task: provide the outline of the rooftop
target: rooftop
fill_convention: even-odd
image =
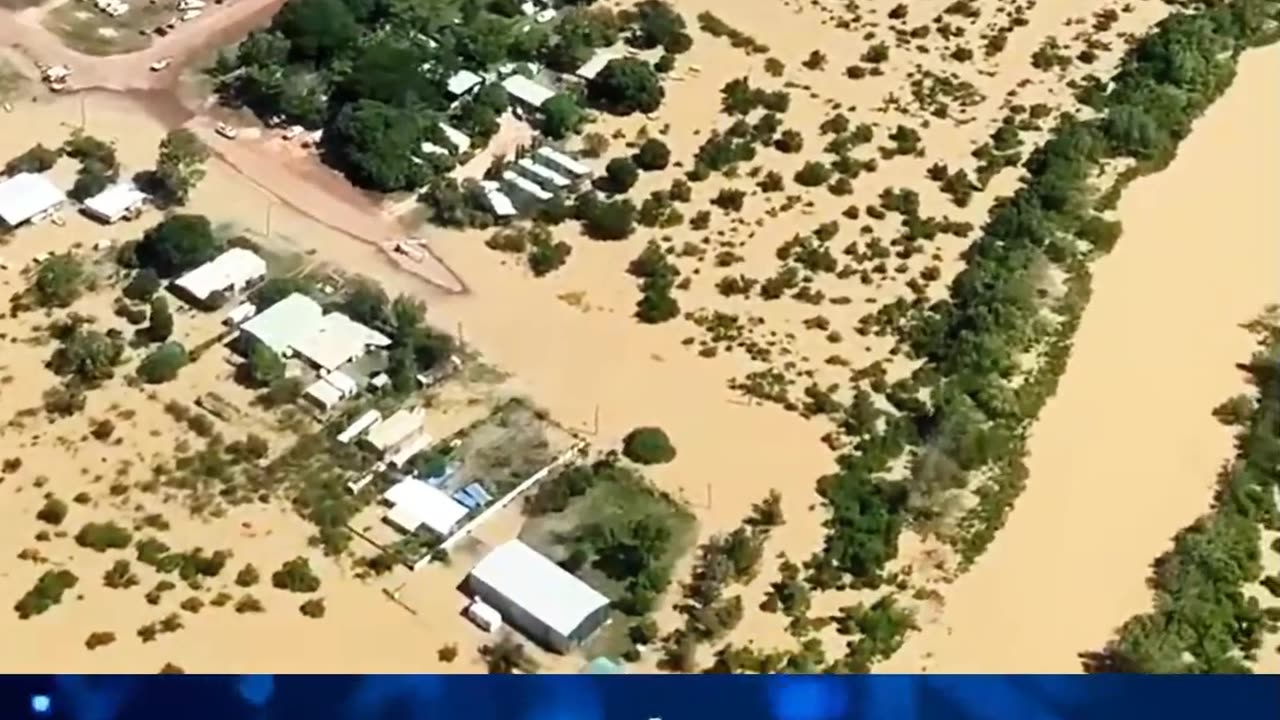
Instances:
[[[230,248],[215,258],[192,270],[178,279],[175,284],[196,299],[204,300],[214,293],[240,287],[253,280],[265,276],[267,270],[266,261],[248,249],[241,248]]]
[[[471,572],[471,576],[531,614],[559,634],[568,637],[592,613],[610,603],[606,597],[544,556],[518,540],[512,540],[498,546],[477,564]]]
[[[479,75],[469,70],[464,69],[458,71],[448,78],[447,83],[447,90],[451,95],[458,96],[465,94],[472,89],[483,82],[483,78]]]
[[[441,537],[447,537],[457,525],[468,514],[468,509],[441,491],[419,480],[410,478],[401,480],[384,494],[383,499],[394,506],[385,517],[406,532],[413,532],[423,525]]]
[[[557,93],[554,91],[522,75],[511,75],[502,81],[502,85],[511,96],[533,107],[540,107]]]
[[[558,166],[565,171],[577,176],[583,176],[591,174],[591,169],[587,166],[573,158],[549,146],[543,146],[534,153],[541,158],[543,158]]]
[[[611,61],[621,56],[617,53],[606,50],[599,50],[585,63],[576,70],[574,74],[585,80],[592,80]]]
[[[384,347],[390,345],[391,340],[381,333],[354,321],[340,313],[324,314],[320,305],[306,295],[294,293],[259,313],[241,326],[242,330],[280,354],[295,352],[322,369],[331,371],[364,354],[369,347]]]
[[[124,182],[113,185],[102,192],[84,201],[83,206],[97,216],[110,220],[118,219],[134,207],[146,200],[147,195],[140,191],[132,182]]]
[[[368,443],[376,449],[385,450],[398,444],[413,434],[422,432],[426,412],[421,408],[416,408],[412,410],[402,409],[383,420],[369,430],[364,439]]]
[[[11,227],[15,227],[57,206],[65,201],[65,195],[52,182],[42,175],[34,173],[21,173],[0,182],[0,220]]]

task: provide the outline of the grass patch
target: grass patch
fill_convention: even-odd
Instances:
[[[0,57],[0,102],[7,102],[18,96],[26,84],[26,79],[6,58]],[[0,7],[7,7],[4,3],[10,0],[0,0]]]
[[[152,42],[150,31],[170,19],[175,14],[171,7],[138,3],[132,4],[129,12],[116,19],[96,10],[90,5],[71,1],[58,6],[44,17],[42,24],[61,38],[64,44],[73,49],[91,55],[103,56],[133,52],[146,49]],[[26,0],[0,0],[0,2],[23,2]]]

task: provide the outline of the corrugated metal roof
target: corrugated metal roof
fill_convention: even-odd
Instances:
[[[497,547],[471,570],[471,576],[523,609],[566,638],[593,613],[609,604],[608,598],[533,549],[518,540],[511,540]]]
[[[177,280],[175,284],[197,299],[204,300],[214,293],[242,286],[255,279],[265,276],[267,269],[265,260],[245,248],[230,248],[215,258],[192,270]]]
[[[21,173],[0,182],[0,220],[11,227],[15,227],[57,206],[65,201],[65,194],[43,175],[32,173]]]

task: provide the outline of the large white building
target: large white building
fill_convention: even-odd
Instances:
[[[20,173],[0,182],[0,222],[12,228],[27,222],[37,222],[50,216],[60,208],[66,200],[65,194],[43,175],[35,173]]]
[[[250,283],[265,276],[267,271],[266,261],[251,251],[244,248],[230,248],[215,258],[190,271],[175,281],[175,287],[188,297],[202,303],[207,301],[216,293],[233,294],[244,290]]]
[[[467,588],[476,598],[499,611],[505,621],[548,649],[564,653],[583,642],[609,618],[610,606],[608,598],[533,549],[518,540],[511,540],[494,549],[474,567],[467,579]]]
[[[535,110],[539,109],[556,94],[554,90],[548,88],[522,75],[517,74],[508,77],[502,81],[502,85],[509,95],[527,108]]]
[[[345,364],[362,356],[374,348],[383,348],[391,345],[391,339],[379,332],[354,321],[340,313],[325,313],[319,304],[306,295],[294,293],[259,313],[241,325],[242,338],[262,343],[283,357],[298,356],[320,370],[333,371]]]

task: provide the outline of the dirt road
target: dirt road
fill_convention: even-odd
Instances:
[[[172,87],[182,69],[198,55],[238,39],[254,27],[265,23],[285,0],[233,0],[195,20],[182,24],[168,36],[156,39],[147,50],[105,57],[89,56],[66,47],[59,37],[44,27],[41,22],[45,14],[65,0],[52,0],[39,6],[20,10],[0,9],[0,44],[12,46],[32,61],[52,65],[66,65],[74,71],[68,82],[68,90],[101,89],[120,91],[168,89]],[[166,56],[174,62],[163,72],[151,72],[148,66]]]

